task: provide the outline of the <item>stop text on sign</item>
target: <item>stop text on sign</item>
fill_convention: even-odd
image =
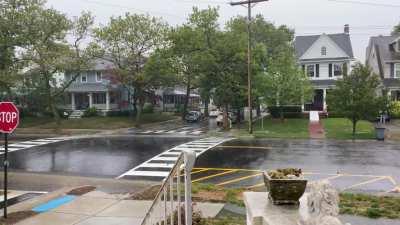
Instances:
[[[0,132],[5,133],[11,133],[18,127],[19,121],[19,112],[17,107],[11,102],[0,102]]]
[[[15,123],[18,117],[18,116],[17,112],[0,112],[0,122],[7,123]]]

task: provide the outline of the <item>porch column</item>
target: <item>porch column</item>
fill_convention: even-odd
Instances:
[[[92,108],[93,102],[93,94],[91,93],[88,94],[89,98],[89,108]]]
[[[110,96],[108,90],[106,93],[106,111],[109,111],[110,109]]]
[[[323,89],[323,111],[325,111],[326,113],[327,109],[326,99],[327,93],[327,89]]]
[[[71,93],[71,109],[74,111],[76,109],[75,102],[75,94],[73,93]]]

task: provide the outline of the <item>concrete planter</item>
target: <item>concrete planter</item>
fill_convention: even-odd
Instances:
[[[376,138],[377,140],[384,141],[385,137],[385,129],[387,128],[383,127],[376,126],[375,128]]]
[[[299,205],[299,200],[304,193],[306,189],[307,184],[307,180],[303,179],[273,179],[269,176],[267,172],[264,172],[263,174],[265,186],[266,186],[269,193],[269,197],[273,204],[277,205],[281,205],[285,204],[290,205]]]

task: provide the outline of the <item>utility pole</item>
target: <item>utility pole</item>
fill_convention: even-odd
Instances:
[[[252,47],[251,30],[251,10],[253,6],[258,3],[269,1],[270,0],[246,0],[248,1],[232,2],[230,4],[231,6],[235,6],[240,5],[248,8],[248,27],[247,25],[248,33],[248,98],[249,118],[249,133],[252,134],[253,132],[253,123],[252,125],[253,120],[253,116],[252,111],[253,113],[252,104],[252,93],[251,87],[252,89],[251,68],[251,59],[252,61],[251,54]]]

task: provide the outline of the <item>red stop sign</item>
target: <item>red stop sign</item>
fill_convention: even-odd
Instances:
[[[5,133],[12,133],[17,127],[19,123],[19,112],[16,106],[11,102],[0,102],[0,132]]]

